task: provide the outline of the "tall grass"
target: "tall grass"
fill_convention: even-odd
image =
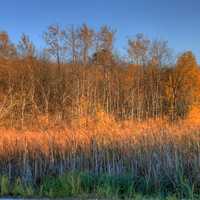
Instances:
[[[19,184],[32,185],[40,185],[46,176],[56,177],[66,173],[78,171],[88,173],[95,177],[102,176],[102,186],[96,188],[96,192],[105,196],[113,193],[111,185],[116,183],[121,186],[118,188],[120,193],[127,192],[140,191],[145,194],[157,193],[165,195],[170,192],[177,193],[182,197],[191,197],[194,193],[198,195],[200,184],[200,126],[197,124],[193,125],[184,121],[175,125],[170,124],[163,120],[151,120],[143,122],[126,121],[122,122],[117,122],[111,117],[100,111],[93,119],[81,119],[78,126],[72,126],[71,128],[51,129],[45,131],[20,131],[0,128],[0,156],[1,188],[1,195],[8,194],[7,185],[14,182],[15,194],[19,194],[23,192],[22,188]],[[79,178],[75,176],[71,176],[71,180],[68,176],[72,194],[81,192],[82,188]],[[85,177],[85,187],[89,192],[91,188],[92,177]],[[44,194],[53,195],[53,191],[50,190]],[[28,187],[26,189],[32,195],[32,190]],[[58,180],[58,187],[63,187]],[[47,184],[42,187],[49,187]],[[20,180],[16,178],[21,176]],[[106,178],[102,175],[106,174]],[[121,177],[118,181],[117,177]]]
[[[9,196],[29,198],[36,197],[60,198],[73,197],[84,199],[90,198],[95,199],[99,198],[114,199],[132,199],[136,200],[153,199],[160,199],[175,200],[180,197],[176,194],[164,196],[161,194],[145,195],[141,193],[143,191],[138,191],[132,181],[131,177],[126,175],[122,176],[112,176],[107,174],[96,176],[90,173],[76,172],[68,172],[61,176],[55,176],[57,177],[50,176],[44,177],[40,184],[34,185],[28,185],[22,182],[20,178],[16,178],[14,182],[10,185],[6,185],[0,184],[0,189],[5,191],[0,196],[2,197]],[[6,176],[2,179],[8,179]]]

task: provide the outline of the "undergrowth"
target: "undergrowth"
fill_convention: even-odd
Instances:
[[[153,188],[145,182],[145,180],[142,181],[134,178],[129,174],[122,176],[115,176],[104,174],[97,176],[88,172],[69,172],[59,176],[48,176],[43,178],[40,183],[36,184],[28,184],[24,183],[19,177],[11,181],[7,176],[1,176],[1,183],[0,185],[1,197],[11,197],[9,196],[28,198],[34,197],[61,198],[76,197],[81,199],[92,198],[122,199],[135,199],[139,200],[146,199],[160,199],[173,200],[185,198],[186,199],[197,199],[199,198],[198,194],[194,191],[192,186],[185,180],[180,181],[175,190],[166,192],[166,191],[159,188]]]

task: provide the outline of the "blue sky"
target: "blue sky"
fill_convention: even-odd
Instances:
[[[143,33],[150,38],[157,38],[167,40],[169,41],[169,45],[177,53],[187,50],[191,50],[195,53],[200,63],[200,0],[71,0],[1,0],[0,25],[0,29],[8,31],[13,41],[15,42],[19,40],[21,33],[25,33],[29,35],[33,42],[40,48],[43,46],[42,38],[42,34],[51,23],[58,23],[62,25],[71,25],[69,24],[80,25],[86,23],[94,28],[98,28],[102,25],[106,24],[117,30],[116,44],[116,48],[123,52],[126,47],[127,38],[133,36],[138,33]]]

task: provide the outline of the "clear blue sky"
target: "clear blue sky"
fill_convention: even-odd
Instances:
[[[112,26],[115,29],[117,29],[117,34],[116,47],[121,50],[125,49],[127,38],[141,32],[151,38],[157,38],[164,39],[169,41],[169,46],[173,48],[178,53],[187,50],[192,50],[198,58],[199,63],[200,61],[200,0],[1,0],[0,23],[0,29],[8,31],[13,41],[18,41],[21,34],[26,32],[38,47],[43,47],[42,34],[51,23],[58,23],[62,25],[71,25],[69,24],[79,25],[85,23],[95,28],[105,24]]]

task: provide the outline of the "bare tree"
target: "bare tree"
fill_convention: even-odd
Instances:
[[[114,39],[116,31],[112,30],[110,27],[106,26],[102,26],[99,32],[96,33],[95,41],[96,45],[96,51],[93,55],[93,62],[99,64],[100,64],[104,66],[110,66],[112,65],[114,60],[113,53]]]
[[[80,51],[79,53],[80,49],[80,44],[79,29],[75,28],[72,24],[72,26],[66,27],[64,31],[64,41],[65,45],[68,49],[69,53],[71,57],[72,63],[74,64],[78,62]]]
[[[150,43],[150,40],[146,38],[143,34],[140,33],[136,35],[135,38],[131,39],[128,40],[128,54],[132,62],[134,62],[136,64],[145,64],[147,61],[148,52]]]
[[[67,48],[64,42],[64,33],[60,26],[58,25],[53,25],[49,26],[47,31],[44,34],[44,39],[47,45],[47,49],[46,49],[48,53],[56,59],[59,69],[60,71],[60,66],[64,59],[66,55]]]
[[[105,50],[111,52],[113,51],[114,39],[116,31],[112,30],[110,27],[106,26],[102,26],[100,30],[97,34],[97,51],[100,50],[104,49]]]
[[[168,41],[159,40],[155,40],[151,42],[151,45],[149,53],[150,58],[150,62],[151,60],[152,64],[157,65],[160,67],[164,65],[170,64],[169,63],[171,59],[171,50],[168,46]]]
[[[93,44],[94,31],[91,29],[85,24],[83,24],[80,30],[81,45],[82,51],[81,49],[83,63],[85,66],[88,62],[89,54],[89,51]]]
[[[28,36],[24,34],[22,34],[21,38],[17,47],[18,47],[18,52],[21,57],[28,58],[35,57],[35,47],[34,45],[30,40]]]
[[[10,41],[8,33],[4,31],[3,31],[1,32],[0,33],[0,57],[6,58],[10,58],[16,56],[16,49],[15,47]]]

